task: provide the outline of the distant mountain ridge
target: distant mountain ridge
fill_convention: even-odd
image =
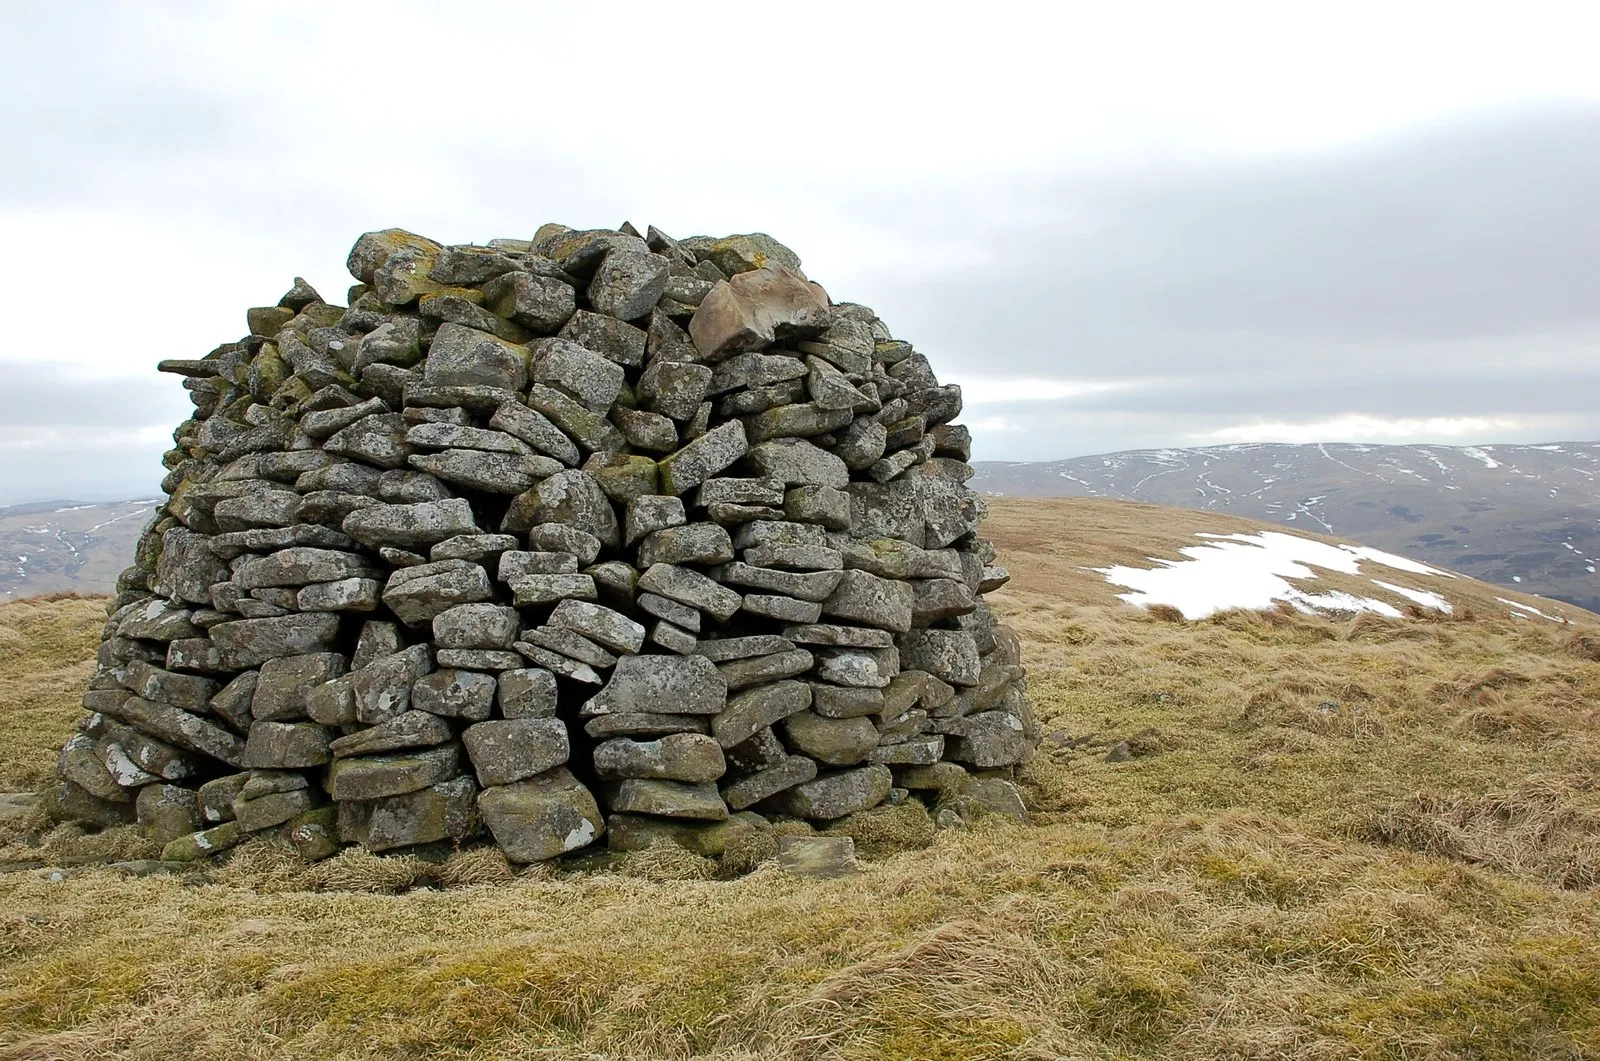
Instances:
[[[43,593],[67,591],[102,593],[112,592],[119,572],[131,563],[138,535],[162,501],[154,499],[92,504],[55,501],[0,507],[0,600],[11,600]]]
[[[1534,445],[1479,445],[1251,444],[1125,451],[1049,462],[976,462],[972,487],[991,496],[1048,496],[1109,498],[1208,510],[1333,534],[1522,591],[1600,611],[1600,442],[1560,442]]]

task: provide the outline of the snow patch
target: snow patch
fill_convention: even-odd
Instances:
[[[1452,577],[1449,573],[1375,549],[1346,545],[1336,546],[1279,532],[1268,531],[1253,535],[1197,533],[1207,543],[1181,548],[1179,561],[1150,558],[1155,567],[1146,569],[1123,565],[1093,569],[1113,585],[1129,589],[1118,598],[1136,606],[1167,605],[1178,609],[1186,619],[1199,619],[1227,609],[1266,609],[1279,600],[1307,613],[1366,611],[1393,618],[1403,617],[1400,611],[1386,602],[1336,591],[1315,595],[1292,585],[1288,580],[1317,578],[1312,566],[1347,574],[1360,574],[1363,560],[1416,574]],[[1380,584],[1428,606],[1437,606],[1412,594],[1436,598],[1446,612],[1450,606],[1436,595]]]
[[[1495,469],[1503,466],[1482,449],[1475,447],[1464,447],[1460,450],[1465,455],[1482,462],[1487,469]]]
[[[1382,588],[1407,598],[1422,606],[1450,615],[1453,611],[1452,605],[1438,594],[1427,591],[1414,589],[1397,585],[1373,578],[1373,583]]]
[[[1553,622],[1564,623],[1563,619],[1548,615],[1535,607],[1507,599],[1496,597],[1497,601],[1508,606],[1546,619]],[[1513,613],[1514,617],[1523,617]]]

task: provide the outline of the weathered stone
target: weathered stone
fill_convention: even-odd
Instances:
[[[571,340],[622,366],[636,367],[643,362],[646,352],[646,332],[606,314],[578,310],[561,329],[560,337]]]
[[[280,657],[263,662],[251,697],[250,714],[255,721],[291,721],[306,718],[309,693],[315,688],[346,673],[347,662],[340,653],[309,653],[304,655]]]
[[[559,767],[543,775],[513,784],[485,790],[478,795],[478,812],[509,860],[525,863],[541,861],[587,846],[605,833],[604,819],[592,794],[565,768]]]
[[[312,809],[316,801],[315,795],[307,788],[289,791],[270,793],[254,799],[239,798],[234,801],[234,823],[242,833],[254,833],[283,824],[291,819]]]
[[[136,801],[137,822],[141,835],[152,841],[163,845],[201,829],[202,823],[197,792],[192,789],[163,784],[153,784],[140,789]]]
[[[526,532],[539,524],[561,524],[571,526],[593,536],[606,548],[621,545],[621,535],[615,513],[607,496],[594,477],[581,470],[569,469],[550,476],[513,500],[502,523],[502,531],[510,533]]]
[[[882,650],[829,648],[820,652],[816,670],[817,678],[843,686],[862,688],[882,688],[888,685],[894,669],[888,660],[881,660],[873,652],[894,653],[893,649]]]
[[[847,836],[807,836],[785,835],[778,839],[778,863],[783,871],[794,876],[830,879],[852,876],[861,872],[856,860],[854,838]]]
[[[912,630],[897,639],[903,666],[927,672],[944,681],[956,686],[972,686],[978,683],[981,665],[975,640],[972,634],[962,631],[928,629],[924,630]]]
[[[551,672],[537,667],[502,671],[498,676],[497,702],[502,715],[508,719],[543,717],[553,716],[557,709],[557,685],[555,677]]]
[[[557,574],[553,575],[520,575],[509,580],[508,584],[513,591],[514,603],[519,607],[531,607],[571,599],[593,600],[598,596],[594,578],[587,574]]]
[[[771,825],[759,815],[750,811],[731,815],[724,821],[661,818],[621,813],[608,815],[607,847],[614,852],[640,851],[659,843],[673,843],[706,858],[720,858],[734,842],[771,831]]]
[[[509,271],[496,277],[484,286],[485,306],[496,314],[514,321],[536,332],[547,333],[556,331],[569,321],[576,311],[575,289],[560,279],[518,271]]]
[[[382,585],[377,580],[369,578],[349,578],[336,581],[308,585],[300,589],[295,597],[295,607],[302,612],[370,612],[376,609],[380,600]]]
[[[782,680],[754,688],[729,699],[726,709],[711,719],[712,735],[723,749],[732,748],[782,719],[807,708],[811,701],[810,687],[803,682]]]
[[[328,727],[312,722],[275,722],[258,720],[252,724],[243,753],[242,765],[252,769],[303,769],[327,763],[331,757],[329,747],[335,731]]]
[[[518,549],[519,541],[515,536],[502,534],[467,534],[449,538],[431,547],[427,559],[434,562],[450,559],[462,559],[474,562],[496,559],[506,553]]]
[[[738,353],[762,350],[780,338],[820,333],[828,326],[828,298],[819,286],[809,282],[793,267],[763,258],[766,264],[717,283],[702,300],[688,328],[698,353],[707,361],[719,361]]]
[[[672,652],[683,655],[692,654],[698,641],[693,632],[661,619],[651,627],[648,639],[651,643],[658,645]]]
[[[1029,812],[1015,783],[1000,777],[964,777],[958,790],[960,801],[968,807],[975,809],[980,813],[1001,815],[1012,818],[1024,824],[1029,821]]]
[[[846,766],[865,761],[878,746],[879,739],[877,727],[867,718],[826,718],[810,710],[788,716],[782,723],[787,743],[796,751],[827,765]]]
[[[493,591],[487,572],[480,566],[463,560],[448,560],[398,570],[391,574],[382,595],[383,602],[402,621],[411,626],[419,626],[429,623],[435,616],[459,604],[480,602],[492,599]]]
[[[801,648],[790,651],[724,663],[719,666],[730,691],[748,688],[755,685],[776,681],[806,672],[813,666],[814,659],[811,653]]]
[[[620,452],[624,450],[626,442],[621,433],[603,416],[555,388],[535,383],[529,392],[527,405],[533,410],[541,414],[579,445],[586,452]]]
[[[370,800],[417,791],[459,775],[461,763],[460,744],[451,744],[403,755],[339,758],[327,770],[327,793],[335,801]]]
[[[1030,751],[1022,720],[1010,712],[997,710],[971,714],[962,719],[958,733],[954,735],[949,753],[951,759],[969,764],[976,769],[990,769],[1018,764],[1026,760]]]
[[[846,687],[813,682],[813,708],[819,715],[834,719],[847,719],[882,713],[886,710],[884,690],[876,687]]]
[[[675,781],[629,778],[607,786],[608,803],[613,811],[704,820],[725,820],[730,812],[714,783],[690,784]]]
[[[433,640],[437,647],[449,649],[485,649],[508,648],[516,641],[521,618],[514,608],[487,603],[468,603],[449,608],[432,617]]]
[[[462,739],[480,783],[485,786],[503,785],[533,777],[567,762],[571,752],[566,726],[560,719],[548,717],[527,717],[480,722],[467,728]]]
[[[751,446],[746,460],[756,473],[762,476],[777,479],[789,486],[807,485],[845,488],[850,485],[849,470],[840,458],[816,446],[802,438],[778,438]]]
[[[768,440],[808,438],[827,434],[852,423],[854,413],[848,408],[824,409],[813,402],[778,406],[746,418],[747,435],[752,443],[763,442]],[[827,454],[836,461],[843,461],[833,454]]]
[[[194,675],[175,673],[134,658],[124,666],[123,685],[136,695],[197,712],[205,712],[211,699],[221,688],[216,680]]]
[[[554,338],[537,340],[531,345],[533,364],[531,375],[534,380],[561,390],[590,409],[603,414],[609,410],[616,401],[625,379],[622,367],[601,355],[565,339]]]
[[[880,764],[870,765],[826,774],[783,791],[769,800],[774,809],[798,817],[822,820],[834,820],[879,805],[887,796],[894,780],[889,768]]]
[[[386,545],[410,548],[431,545],[459,535],[483,533],[476,523],[469,503],[461,497],[410,504],[380,505],[364,508],[351,513],[342,521],[342,530],[351,537],[370,547]]]
[[[610,411],[610,418],[629,444],[636,449],[660,453],[670,452],[678,447],[679,437],[677,426],[670,418],[659,413],[618,406]]]
[[[578,464],[581,459],[579,448],[569,436],[542,414],[514,400],[499,406],[489,421],[491,428],[511,435],[525,443],[534,450],[553,458],[570,467]]]
[[[597,668],[611,668],[618,661],[615,655],[573,630],[565,627],[548,626],[524,631],[522,637],[524,642],[552,651]]]
[[[547,625],[572,630],[618,653],[637,653],[642,646],[645,633],[643,626],[604,606],[569,599],[557,605],[547,621]]]
[[[96,798],[112,802],[128,802],[131,797],[118,783],[96,751],[93,739],[85,734],[76,734],[66,742],[57,757],[57,776],[77,785]]]
[[[638,564],[646,568],[658,563],[673,564],[717,564],[731,561],[735,555],[731,538],[726,529],[714,523],[694,523],[665,528],[648,535],[639,545]]]
[[[237,845],[245,836],[236,823],[229,821],[212,828],[170,841],[162,849],[161,860],[165,862],[192,862],[228,850]]]
[[[615,504],[626,505],[635,497],[655,495],[658,489],[659,475],[657,463],[649,457],[632,454],[604,454],[596,453],[584,464],[583,470],[593,477],[607,497]]]
[[[602,542],[592,534],[577,527],[562,523],[543,523],[530,528],[527,532],[526,538],[529,549],[537,551],[570,553],[577,558],[580,565],[592,564],[600,552]]]
[[[743,424],[737,420],[729,422],[709,430],[659,462],[661,490],[667,495],[680,495],[727,468],[747,454],[749,445]]]
[[[435,746],[449,741],[453,735],[451,727],[441,717],[419,710],[409,710],[389,720],[334,740],[327,747],[332,757],[339,758],[350,756],[379,754],[405,748]]]
[[[228,579],[228,566],[209,547],[211,539],[180,527],[172,527],[161,534],[161,552],[156,564],[152,590],[164,596],[194,604],[210,604],[209,585]],[[145,636],[135,633],[125,633],[124,636]]]
[[[714,781],[725,773],[726,763],[722,749],[712,737],[694,733],[675,733],[650,741],[637,741],[621,738],[608,739],[595,747],[593,754],[595,769],[600,777],[606,779],[632,778],[671,780],[696,784]]]
[[[605,254],[587,290],[588,299],[596,311],[623,320],[635,320],[648,314],[665,292],[669,269],[667,259],[650,252],[641,240],[615,246]]]
[[[798,644],[868,648],[889,648],[895,645],[894,634],[882,629],[823,624],[805,624],[785,627],[783,636]]]
[[[931,734],[911,737],[899,743],[885,744],[874,751],[870,757],[872,762],[890,765],[931,765],[939,762],[944,752],[945,740],[942,735]]]
[[[775,635],[754,635],[742,637],[704,639],[697,644],[696,653],[705,656],[715,662],[722,662],[791,651],[795,646],[791,640]]]
[[[563,467],[557,460],[539,455],[520,455],[465,449],[453,449],[435,453],[413,455],[408,459],[411,466],[459,487],[486,493],[503,494],[518,494],[533,488],[540,481]]]
[[[789,622],[813,622],[820,618],[822,607],[820,603],[805,601],[786,596],[769,594],[746,594],[743,600],[742,609],[747,614]]]
[[[727,589],[708,577],[690,569],[663,563],[651,565],[639,578],[638,588],[701,610],[720,620],[726,620],[738,611],[742,600],[739,594]]]
[[[744,562],[729,563],[716,574],[722,581],[792,597],[804,601],[819,602],[827,599],[837,587],[843,574],[842,570],[799,572],[756,567]]]
[[[436,652],[436,661],[440,667],[495,672],[521,668],[524,660],[516,651],[508,649],[461,649],[439,648]]]
[[[643,538],[658,531],[683,525],[687,522],[683,500],[675,496],[645,495],[628,500],[625,520],[624,544],[631,545]]]
[[[590,665],[528,642],[518,641],[515,646],[516,650],[531,662],[559,676],[587,684],[598,685],[603,684],[603,680]]]
[[[423,380],[426,385],[440,387],[483,386],[515,391],[523,390],[528,385],[528,350],[491,334],[455,323],[444,323],[433,338],[423,365]]]
[[[725,709],[728,686],[714,663],[702,656],[626,656],[618,660],[610,682],[585,704],[582,710],[584,717],[616,712],[637,713],[641,712],[714,715]]]
[[[126,700],[119,708],[123,722],[162,741],[197,752],[236,767],[241,766],[244,743],[239,737],[209,720],[170,705],[135,696]]]
[[[415,791],[383,798],[367,803],[344,803],[340,804],[339,833],[343,839],[360,843],[375,852],[447,840],[460,840],[471,834],[477,822],[476,800],[477,787],[470,777],[461,776]]]
[[[688,632],[698,633],[701,627],[699,611],[675,601],[650,593],[641,593],[636,600],[641,610],[673,624]]]
[[[418,677],[411,684],[409,702],[410,706],[420,711],[446,718],[459,718],[471,721],[481,721],[489,717],[498,686],[497,679],[489,674],[451,668],[438,670]]]

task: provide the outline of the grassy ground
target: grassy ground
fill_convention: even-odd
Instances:
[[[458,856],[444,869],[451,886],[383,894],[416,878],[419,864],[350,854],[308,870],[265,848],[248,848],[208,879],[126,878],[94,869],[54,884],[34,873],[0,875],[0,1058],[1055,1058],[1600,1058],[1600,726],[1600,625],[1573,610],[1574,626],[1512,619],[1486,608],[1455,622],[1233,614],[1194,624],[1120,607],[1081,567],[1170,552],[1206,515],[1093,502],[1004,502],[986,525],[1018,578],[994,603],[1023,634],[1036,708],[1049,735],[1026,780],[1036,825],[981,824],[869,862],[859,878],[795,881],[766,864],[736,881],[708,880],[704,861],[656,849],[606,873],[509,872],[490,852]],[[2,787],[47,775],[51,751],[76,719],[69,698],[99,631],[94,606],[63,602],[0,606]],[[129,837],[56,830],[45,851],[138,850]],[[917,821],[881,823],[911,836]]]

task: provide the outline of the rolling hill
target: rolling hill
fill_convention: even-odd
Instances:
[[[60,501],[0,507],[0,601],[56,592],[110,593],[121,570],[131,563],[139,534],[161,501],[157,500],[88,504]]]
[[[1115,498],[1218,512],[1336,535],[1500,585],[1600,610],[1600,443],[1573,442],[1518,446],[1380,446],[1345,444],[1261,444],[1132,451],[1039,463],[978,462],[972,485],[983,493],[996,496]]]

